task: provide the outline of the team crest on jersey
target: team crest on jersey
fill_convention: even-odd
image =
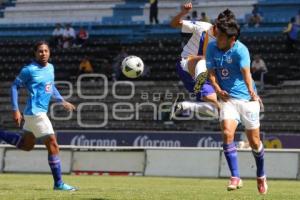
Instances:
[[[50,93],[52,88],[52,84],[50,83],[48,83],[47,85],[46,83],[45,90],[47,93]]]
[[[223,68],[222,70],[221,68],[221,73],[223,77],[228,77],[229,75],[229,70],[225,68]]]

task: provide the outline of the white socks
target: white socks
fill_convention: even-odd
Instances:
[[[196,113],[203,114],[203,115],[213,117],[218,118],[218,112],[217,108],[210,103],[204,102],[196,102],[188,101],[184,101],[182,102],[181,102],[183,110],[189,110]]]

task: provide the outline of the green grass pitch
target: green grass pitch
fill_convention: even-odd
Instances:
[[[300,181],[282,180],[269,180],[269,193],[264,196],[258,195],[255,180],[244,179],[244,187],[237,191],[227,192],[225,187],[227,183],[227,179],[213,179],[179,178],[141,177],[91,176],[77,176],[65,175],[64,179],[66,183],[79,187],[79,191],[73,192],[52,191],[52,177],[48,175],[16,174],[0,174],[0,199],[6,199],[10,200],[17,199],[39,199],[43,200],[48,199],[64,199],[62,200],[73,199],[114,200],[205,200],[253,200],[257,199],[278,200],[300,200]]]

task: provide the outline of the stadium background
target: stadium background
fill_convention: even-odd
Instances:
[[[142,147],[146,146],[167,147],[220,147],[221,139],[217,120],[196,120],[172,121],[168,120],[168,110],[161,113],[153,114],[153,108],[164,102],[172,102],[177,94],[189,97],[176,74],[175,65],[182,49],[182,41],[187,41],[189,35],[180,34],[180,30],[173,29],[169,25],[171,18],[178,12],[183,1],[175,0],[159,0],[159,24],[149,24],[149,2],[145,0],[50,0],[2,0],[0,24],[0,56],[1,100],[0,113],[1,127],[4,131],[21,132],[15,126],[11,116],[10,93],[10,86],[16,75],[24,65],[32,60],[32,45],[36,40],[44,39],[51,42],[52,34],[56,23],[66,24],[70,23],[77,32],[81,26],[88,31],[90,37],[84,46],[76,48],[57,48],[52,45],[51,54],[51,61],[55,66],[58,87],[63,95],[68,96],[68,100],[78,106],[81,104],[80,109],[70,115],[64,113],[59,105],[52,104],[51,116],[53,125],[58,134],[59,143],[63,145],[98,146],[129,146]],[[252,57],[256,54],[260,54],[269,69],[265,77],[264,89],[259,92],[265,104],[261,127],[264,137],[264,143],[267,148],[300,148],[300,103],[299,99],[300,91],[300,46],[299,40],[294,45],[295,51],[291,52],[286,43],[286,36],[283,31],[292,17],[296,16],[300,8],[300,0],[236,0],[232,1],[220,0],[211,1],[192,1],[194,8],[198,13],[205,12],[213,20],[218,13],[228,7],[235,13],[242,27],[240,40],[248,46]],[[135,80],[131,80],[135,87],[127,82],[114,82],[112,78],[114,58],[120,53],[122,48],[126,49],[127,54],[140,56],[145,63],[147,74]],[[79,83],[77,79],[80,61],[86,56],[90,58],[95,73],[105,75],[106,79],[102,77],[85,77]],[[123,113],[121,117],[129,117],[131,120],[116,120],[112,115],[112,107],[121,102],[135,105],[147,102],[150,106],[134,107],[134,112]],[[262,13],[263,19],[259,27],[251,27],[246,25],[253,9],[253,4],[257,4],[258,10]],[[237,135],[237,141],[244,139],[241,126]],[[26,92],[22,92],[20,100],[24,105]],[[124,99],[115,97],[119,95],[131,97]],[[121,76],[120,81],[129,81]],[[101,98],[105,91],[107,88],[107,95]],[[165,110],[170,109],[166,106]]]

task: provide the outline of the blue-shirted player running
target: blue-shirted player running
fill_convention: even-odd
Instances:
[[[240,32],[239,26],[235,20],[224,18],[216,21],[217,31],[216,41],[209,43],[206,53],[206,63],[209,73],[209,78],[218,96],[221,100],[220,120],[224,141],[223,147],[225,156],[231,173],[231,178],[227,190],[234,190],[242,187],[242,181],[239,173],[237,155],[237,150],[234,141],[235,131],[240,121],[245,127],[247,136],[256,162],[257,170],[257,186],[260,194],[266,194],[268,188],[266,180],[266,175],[264,171],[264,150],[263,145],[260,139],[260,123],[259,119],[260,105],[254,82],[251,76],[250,69],[250,56],[246,46],[237,40]]]
[[[48,62],[50,55],[50,50],[48,45],[45,41],[40,41],[34,46],[35,56],[35,61],[28,65],[22,68],[20,73],[15,80],[11,88],[11,94],[13,110],[13,117],[19,128],[22,120],[22,116],[19,110],[18,103],[18,89],[22,87],[27,88],[28,96],[26,107],[23,114],[25,122],[23,128],[24,134],[22,135],[11,133],[1,133],[0,138],[7,142],[9,144],[14,145],[18,148],[27,151],[31,151],[34,147],[36,138],[42,139],[48,150],[48,159],[54,180],[54,190],[62,190],[73,191],[77,189],[63,182],[61,172],[61,162],[59,156],[59,149],[52,125],[47,115],[50,98],[53,97],[57,102],[61,102],[63,106],[66,110],[71,111],[75,109],[74,105],[65,101],[64,100],[57,90],[54,84],[54,66]]]

